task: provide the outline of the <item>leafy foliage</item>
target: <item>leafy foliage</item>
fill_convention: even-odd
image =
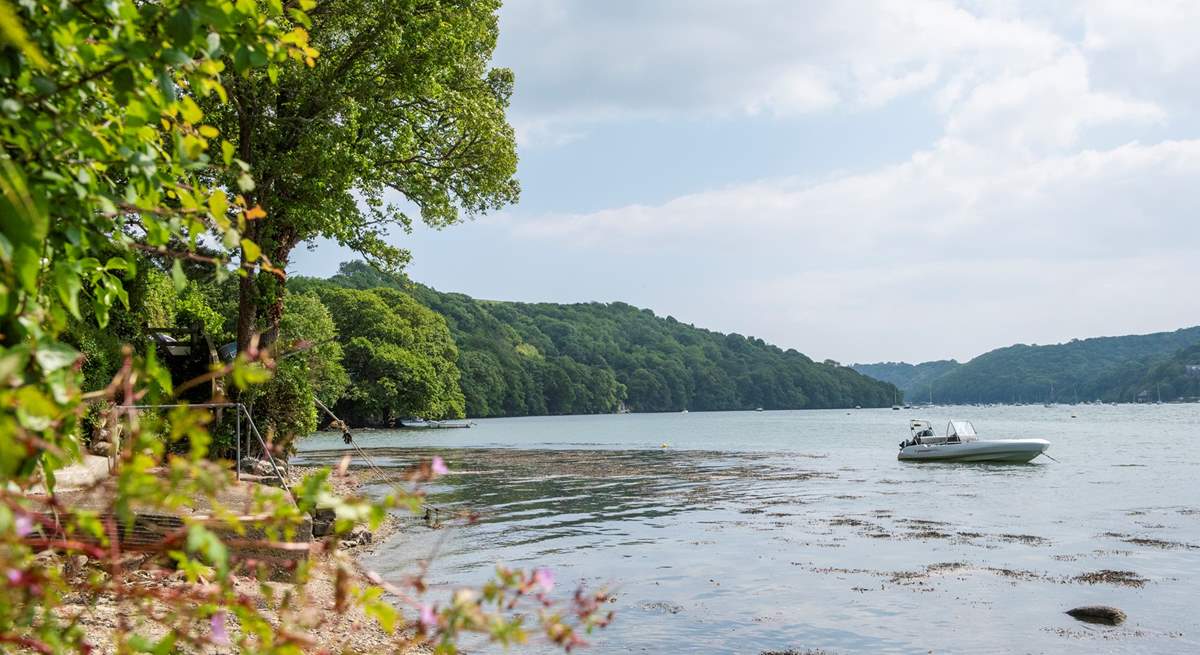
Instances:
[[[436,418],[461,417],[465,411],[456,363],[458,352],[444,320],[406,294],[392,289],[355,290],[320,284],[315,290],[334,318],[345,354],[345,364],[350,384],[336,405],[339,416],[354,425],[387,425],[395,420],[410,416]]]
[[[420,301],[445,317],[458,346],[462,388],[469,416],[490,416],[614,412],[623,404],[636,411],[721,410],[764,408],[785,409],[889,405],[894,389],[834,363],[817,363],[794,350],[782,350],[757,339],[711,332],[620,303],[564,305],[477,301],[465,295],[442,293],[381,272],[362,262],[347,262],[330,281],[349,288],[367,289],[385,287],[408,290]]]
[[[211,103],[216,124],[230,139],[237,154],[255,169],[255,188],[246,191],[267,213],[249,227],[248,235],[277,267],[284,267],[294,246],[316,237],[326,237],[389,266],[399,266],[408,256],[382,239],[389,228],[409,229],[413,218],[404,207],[414,208],[423,222],[439,228],[516,201],[517,197],[515,138],[505,116],[514,81],[510,70],[489,68],[497,37],[497,0],[455,1],[429,0],[325,0],[299,22],[321,57],[267,66],[237,80],[230,89],[231,103]],[[239,344],[244,348],[251,332],[261,331],[269,344],[282,311],[284,288],[274,275],[245,281],[240,290]],[[226,176],[227,189],[236,189],[239,180]],[[388,199],[402,197],[403,206]]]
[[[240,193],[256,188],[249,166],[210,118],[220,117],[232,81],[312,66],[317,53],[308,42],[310,0],[289,4],[243,0],[74,0],[65,3],[0,1],[0,355],[0,571],[0,645],[40,653],[90,652],[102,644],[122,653],[230,650],[238,652],[295,653],[310,650],[332,617],[357,607],[377,622],[400,648],[429,641],[441,652],[455,652],[459,637],[473,632],[506,643],[525,639],[525,614],[536,609],[546,639],[570,648],[579,643],[578,633],[603,624],[603,595],[577,594],[567,621],[534,586],[535,576],[503,570],[482,592],[459,591],[443,609],[422,606],[417,597],[426,589],[420,575],[398,587],[359,575],[337,542],[355,524],[378,525],[391,507],[419,507],[421,485],[446,470],[428,461],[405,473],[393,493],[377,503],[334,496],[327,471],[305,478],[293,493],[263,487],[238,508],[223,505],[222,492],[236,485],[228,463],[210,459],[212,413],[185,406],[144,412],[137,405],[163,405],[196,381],[176,387],[150,348],[143,354],[129,343],[146,324],[182,312],[216,327],[209,296],[189,294],[185,262],[204,265],[218,278],[278,276],[249,232],[265,211]],[[285,594],[268,582],[269,566],[234,554],[233,547],[262,548],[301,536],[310,514],[320,507],[335,512],[334,534],[304,547],[313,558],[296,567]],[[82,456],[81,418],[90,413],[111,441],[112,476],[70,494],[58,490],[57,473]],[[295,391],[306,376],[287,378],[288,360],[277,360],[252,337],[234,362],[206,373],[244,392],[283,369],[284,391]],[[143,554],[135,557],[126,538],[141,514],[175,517]],[[330,334],[312,300],[301,301],[293,333]],[[114,625],[109,633],[89,634],[79,619],[101,605],[115,607]],[[314,612],[311,582],[323,572],[336,588],[332,602]],[[236,269],[228,256],[204,252],[199,243],[206,235],[241,253]],[[169,273],[174,299],[149,269],[148,256]],[[385,587],[407,606],[407,618],[383,596]],[[337,375],[318,377],[326,391],[335,391]],[[446,63],[471,53],[451,49]],[[239,579],[252,585],[253,595],[236,586]],[[370,133],[364,143],[387,147]],[[81,392],[85,380],[98,386]]]
[[[311,294],[296,294],[287,296],[277,351],[282,355],[277,359],[273,377],[270,381],[243,394],[241,400],[255,408],[256,419],[281,451],[290,454],[296,440],[316,430],[319,419],[313,396],[332,404],[342,396],[350,382],[343,364],[343,349],[337,338],[337,331],[332,317],[319,298]]]

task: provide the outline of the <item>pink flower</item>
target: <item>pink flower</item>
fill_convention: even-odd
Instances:
[[[12,584],[15,585],[20,583],[23,577],[22,572],[16,569],[10,569],[12,568],[6,570],[6,576],[11,585]]]
[[[555,581],[553,572],[547,568],[542,567],[534,570],[532,581],[535,586],[540,587],[543,593],[550,593],[553,589]]]
[[[431,466],[432,472],[436,475],[444,475],[449,473],[449,470],[443,458],[439,456],[434,456],[432,459]]]
[[[213,614],[210,621],[212,632],[212,642],[219,644],[228,644],[230,640],[229,635],[225,626],[225,611],[219,611]]]
[[[14,523],[16,533],[18,537],[24,537],[31,533],[34,527],[32,518],[27,515],[22,514],[17,516]]]
[[[438,617],[432,606],[426,605],[422,605],[419,611],[419,624],[422,630],[428,632],[436,628],[438,624]]]

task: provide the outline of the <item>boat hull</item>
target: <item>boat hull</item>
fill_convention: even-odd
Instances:
[[[902,461],[943,462],[1027,463],[1047,450],[1051,443],[1043,439],[1013,439],[1011,440],[981,440],[956,443],[920,444],[905,447],[899,452],[898,459]]]

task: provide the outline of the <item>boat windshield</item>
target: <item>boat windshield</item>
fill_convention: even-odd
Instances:
[[[969,441],[976,440],[978,436],[971,422],[967,421],[951,420],[947,427],[947,438],[962,441]]]

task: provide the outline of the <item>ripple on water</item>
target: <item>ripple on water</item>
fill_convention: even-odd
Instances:
[[[821,413],[797,413],[796,426],[775,441],[776,449],[744,454],[713,449],[612,449],[588,433],[568,440],[570,449],[543,437],[534,448],[440,448],[435,445],[371,448],[371,459],[398,468],[439,453],[454,472],[430,488],[430,503],[479,513],[480,522],[436,532],[415,527],[374,552],[367,563],[387,577],[399,578],[444,538],[431,572],[437,593],[484,579],[497,561],[553,566],[567,595],[579,580],[616,589],[617,624],[594,638],[593,652],[760,652],[783,648],[823,648],[833,652],[995,652],[1014,642],[1031,652],[1094,652],[1100,639],[1111,652],[1200,652],[1192,573],[1200,568],[1200,509],[1189,481],[1200,478],[1200,458],[1181,453],[1155,460],[1158,445],[1180,440],[1197,420],[1149,429],[1115,415],[1079,420],[1049,434],[1061,463],[1022,466],[910,466],[895,462],[890,414],[875,426],[813,428]],[[1120,606],[1131,618],[1123,628],[1090,632],[1062,614],[1068,608],[1098,602]],[[1095,441],[1119,432],[1142,456],[1141,466],[1122,466],[1128,454],[1093,446]],[[310,463],[337,463],[342,450],[303,453]],[[507,439],[489,425],[481,421],[480,434],[496,444]],[[691,433],[679,432],[654,437],[683,445]],[[695,412],[683,423],[702,431],[705,417]],[[576,419],[555,419],[554,425],[576,426]],[[370,489],[386,490],[387,478]],[[976,416],[980,428],[993,421]]]

